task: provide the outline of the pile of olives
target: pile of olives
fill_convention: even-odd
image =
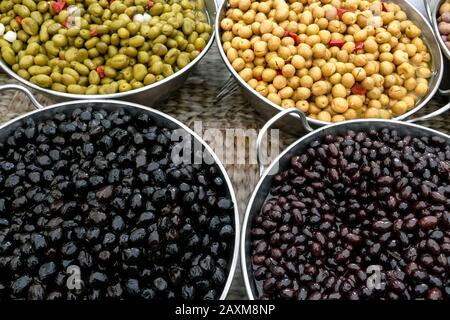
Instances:
[[[190,63],[206,46],[210,39],[212,30],[206,13],[204,0],[196,0],[168,1],[164,0],[84,1],[69,0],[45,1],[22,0],[24,1],[2,1],[0,5],[0,35],[1,57],[19,76],[41,87],[74,94],[110,94],[128,91],[152,84],[170,76]]]

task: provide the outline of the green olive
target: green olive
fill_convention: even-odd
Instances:
[[[22,27],[25,32],[30,35],[37,35],[39,31],[39,26],[37,22],[32,18],[31,17],[27,17],[22,20]]]
[[[17,72],[18,75],[23,78],[27,80],[29,80],[31,76],[30,75],[27,70],[21,69],[20,68]]]
[[[195,49],[200,50],[204,49],[206,46],[206,42],[202,37],[201,39],[200,37],[196,39],[194,43]]]
[[[103,8],[97,3],[93,3],[88,7],[87,11],[91,14],[98,17],[102,16],[103,12]]]
[[[89,85],[89,81],[87,76],[80,76],[80,78],[78,82],[78,84],[84,87],[87,87],[85,86]]]
[[[95,0],[65,0],[65,8],[57,11],[51,1],[12,0],[0,2],[0,21],[5,27],[6,31],[16,31],[17,38],[12,44],[0,37],[0,56],[19,76],[40,86],[60,92],[79,94],[105,94],[130,91],[159,81],[188,65],[206,45],[210,39],[212,30],[204,10],[204,0],[182,0],[172,1],[154,0],[153,6],[149,9],[147,0]],[[147,13],[151,14],[151,20],[142,23],[132,19],[134,15]],[[80,14],[71,12],[73,6],[77,7]]]
[[[41,13],[47,13],[45,12],[49,11],[49,3],[46,1],[39,1],[37,4],[37,10]]]
[[[129,91],[133,89],[131,85],[129,83],[125,82],[123,83],[121,83],[118,88],[119,92],[124,92]]]
[[[92,48],[88,50],[88,57],[92,59],[93,58],[100,56],[100,52],[95,48]]]
[[[116,82],[110,82],[112,83],[102,86],[103,88],[104,86],[104,90],[105,94],[112,94],[117,92],[118,90],[118,83]]]
[[[86,59],[88,58],[89,54],[87,50],[83,48],[82,48],[78,50],[76,54],[76,59],[78,62],[82,62]]]
[[[48,65],[48,58],[47,56],[42,54],[39,54],[34,57],[34,64],[40,66],[44,66]]]
[[[128,66],[129,62],[129,58],[126,55],[122,54],[118,54],[110,59],[110,66],[116,69],[122,69]]]
[[[153,16],[158,16],[162,14],[164,9],[164,7],[162,3],[156,2],[158,3],[154,3],[153,7],[149,10],[150,15]]]
[[[135,35],[139,30],[139,25],[133,22],[131,22],[127,24],[127,30],[129,31],[130,35]]]
[[[105,84],[109,84],[113,82],[114,80],[110,78],[104,77],[106,78],[102,78],[100,82],[100,84],[104,85]]]
[[[19,61],[19,67],[22,69],[27,69],[33,65],[34,59],[32,55],[24,55]]]
[[[86,88],[85,94],[88,95],[93,95],[98,94],[98,86],[94,84],[91,85]]]
[[[97,68],[97,67],[93,61],[94,60],[89,59],[85,59],[83,62],[85,66],[89,68],[89,70],[93,70]]]
[[[80,85],[76,84],[71,84],[67,86],[67,91],[68,93],[79,94],[84,94],[86,90],[86,88]]]
[[[30,11],[35,11],[37,8],[35,1],[31,0],[22,0],[22,4],[26,6]]]
[[[66,36],[72,38],[73,38],[77,37],[80,33],[80,29],[75,27],[67,29],[67,31]]]
[[[112,57],[118,54],[118,50],[116,46],[111,45],[109,46],[108,47],[107,55],[111,57]]]
[[[51,89],[59,92],[63,92],[63,93],[67,92],[67,87],[64,85],[60,83],[53,83],[51,87]]]
[[[85,48],[89,50],[90,49],[94,48],[99,41],[100,40],[96,37],[95,37],[93,38],[92,38],[88,40],[84,43]]]
[[[13,10],[13,5],[14,5],[13,1],[3,1],[1,2],[0,3],[0,12],[9,12],[12,8]]]
[[[68,74],[72,76],[76,81],[78,81],[80,77],[78,73],[78,72],[73,69],[69,67],[65,67],[64,69],[63,67],[63,74]]]
[[[35,42],[32,42],[28,44],[26,50],[26,54],[32,55],[34,56],[38,54],[40,50],[40,46],[39,44]]]
[[[138,61],[143,64],[147,64],[149,60],[149,54],[145,51],[139,51],[137,57]]]
[[[150,40],[154,40],[155,39],[159,36],[161,32],[161,28],[158,26],[154,26],[149,29],[147,36]]]
[[[47,75],[43,74],[37,74],[39,75],[32,76],[30,79],[31,82],[45,88],[47,88],[51,87],[52,83],[52,79]]]
[[[145,40],[146,39],[142,36],[137,35],[137,36],[132,37],[129,41],[129,45],[132,47],[136,48],[140,47],[144,44]]]
[[[143,81],[144,85],[149,85],[154,83],[155,81],[156,83],[156,78],[154,74],[148,73],[150,74],[147,74]]]
[[[164,64],[163,66],[162,73],[164,77],[168,77],[174,73],[172,66],[169,64]]]
[[[181,69],[187,66],[190,62],[190,55],[187,53],[181,53],[177,58],[177,66],[180,70]]]
[[[194,22],[192,20],[188,19],[184,19],[182,29],[183,33],[188,36],[194,31]]]
[[[129,31],[125,28],[123,28],[123,27],[119,29],[117,33],[120,38],[123,39],[127,39],[131,36],[130,35]]]
[[[60,34],[55,34],[52,38],[52,40],[55,46],[58,47],[63,47],[67,45],[67,38],[64,36]]]
[[[181,52],[177,49],[174,48],[170,49],[164,57],[164,62],[166,62],[168,64],[172,65],[176,62],[177,58],[180,53]]]
[[[94,84],[96,85],[100,83],[100,77],[97,71],[95,70],[91,70],[93,71],[90,71],[88,79],[89,79],[89,83]]]
[[[60,83],[62,80],[62,75],[59,71],[55,71],[56,69],[50,74],[50,76],[52,79],[54,83]]]
[[[80,75],[85,76],[89,75],[90,71],[88,67],[83,64],[79,62],[72,62],[72,66]]]
[[[58,32],[62,27],[63,26],[59,23],[55,22],[51,24],[47,27],[47,32],[52,36],[58,33]]]
[[[43,74],[48,75],[52,72],[51,67],[47,66],[41,66],[33,65],[28,68],[28,72],[32,75],[38,75]]]
[[[124,54],[128,56],[129,57],[133,57],[137,56],[138,51],[137,50],[136,48],[132,47],[127,47],[124,52]],[[132,64],[130,58],[130,63],[128,64]]]
[[[145,77],[147,74],[147,68],[145,65],[141,64],[135,64],[133,67],[133,71],[134,79],[136,79],[138,81],[142,81]]]
[[[155,43],[152,49],[153,53],[159,56],[164,56],[168,51],[167,47],[164,45],[159,43]]]
[[[48,41],[49,37],[48,29],[47,27],[43,25],[40,30],[39,35],[39,39],[41,42],[45,42]]]
[[[133,79],[133,71],[132,67],[128,67],[120,71],[120,73],[123,78],[124,79],[129,82]]]
[[[61,78],[61,82],[65,85],[67,86],[71,84],[76,84],[77,82],[76,80],[72,75],[68,74],[62,74]]]
[[[104,42],[98,42],[95,47],[100,54],[103,55],[107,53],[108,49],[108,45]]]
[[[52,56],[57,56],[59,52],[59,50],[51,40],[49,41],[47,41],[44,46],[46,50],[47,53]]]
[[[8,47],[11,48],[11,44],[7,41],[1,38],[0,39],[0,48]]]
[[[117,72],[114,68],[107,66],[105,66],[104,71],[106,77],[111,78],[116,78],[117,74]]]
[[[73,47],[72,47],[65,51],[64,57],[66,61],[70,62],[75,61],[78,53],[78,49]]]
[[[150,70],[149,70],[152,74],[157,75],[161,74],[163,71],[163,62],[159,61],[156,62],[150,66]]]
[[[17,16],[19,16],[23,18],[31,16],[30,15],[30,9],[26,6],[21,4],[17,4],[15,5],[14,5],[13,9]]]
[[[133,89],[137,89],[142,87],[145,85],[142,82],[136,81],[135,80],[131,82],[132,87]]]

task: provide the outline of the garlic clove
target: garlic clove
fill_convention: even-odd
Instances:
[[[9,31],[7,32],[5,33],[7,34],[4,34],[3,38],[7,41],[11,43],[15,41],[17,38],[17,33],[13,31]]]

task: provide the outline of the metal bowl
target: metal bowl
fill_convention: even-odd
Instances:
[[[440,32],[438,28],[438,20],[439,10],[441,6],[446,0],[435,1],[433,4],[430,4],[430,0],[423,0],[423,2],[429,18],[433,27],[436,37],[446,58],[450,60],[450,50],[445,44],[440,34]]]
[[[52,98],[56,101],[60,102],[64,101],[77,100],[108,99],[118,99],[140,103],[147,106],[155,106],[155,103],[169,96],[169,94],[177,90],[186,80],[196,64],[204,57],[210,48],[214,41],[214,26],[213,24],[211,37],[206,46],[198,56],[185,67],[172,75],[162,80],[146,86],[125,92],[120,92],[112,94],[106,94],[88,95],[65,93],[60,92],[49,89],[43,88],[27,80],[22,78],[18,75],[0,58],[0,69],[2,69],[10,76],[28,87],[36,90]],[[216,16],[216,5],[215,0],[205,0],[206,10],[210,23],[214,24]]]
[[[415,113],[425,106],[437,91],[443,76],[443,58],[437,41],[434,34],[433,29],[427,19],[421,14],[419,10],[412,5],[406,0],[386,1],[389,2],[394,2],[400,6],[407,14],[409,19],[421,27],[423,40],[428,47],[432,58],[432,76],[429,83],[430,88],[428,94],[419,101],[414,108],[402,115],[392,120],[403,120]],[[256,110],[267,119],[284,109],[258,93],[244,81],[234,69],[228,59],[222,45],[221,36],[220,22],[225,16],[228,5],[228,1],[224,0],[220,6],[219,11],[216,17],[215,30],[217,40],[220,53],[223,60],[230,72],[237,81],[239,85],[243,90],[244,94],[251,104],[255,106]],[[307,121],[315,128],[327,125],[330,123],[314,119],[307,118]],[[290,119],[283,119],[282,124],[291,131],[295,127],[295,123]]]
[[[313,131],[302,137],[292,144],[270,163],[266,170],[262,164],[260,146],[263,138],[268,129],[283,117],[291,113],[295,113],[301,118],[305,118],[304,114],[300,111],[296,109],[286,109],[267,122],[258,135],[257,144],[257,149],[258,161],[260,164],[260,179],[251,197],[246,210],[242,227],[241,242],[241,263],[243,270],[244,280],[246,289],[249,299],[254,300],[258,298],[258,292],[252,269],[251,254],[252,253],[251,246],[250,233],[254,216],[260,211],[269,193],[272,186],[272,179],[276,173],[283,170],[288,167],[292,156],[305,152],[310,143],[327,135],[336,135],[343,134],[348,130],[362,130],[367,131],[371,129],[395,129],[400,134],[406,134],[418,137],[431,136],[439,136],[443,138],[450,144],[450,136],[446,134],[410,122],[392,121],[388,121],[377,119],[352,120],[350,121],[332,124]],[[433,114],[413,121],[425,120],[438,114]],[[445,108],[450,110],[450,103]]]
[[[446,71],[450,70],[449,68],[450,64],[450,50],[445,44],[441,36],[438,26],[438,22],[439,8],[446,0],[436,0],[438,1],[423,0],[423,4],[426,10],[428,17],[431,22],[434,31],[438,42],[441,47],[441,49],[447,59],[445,62],[446,68],[445,66]],[[450,89],[448,89],[448,77],[446,77],[442,83],[441,88],[439,91],[441,95],[446,95],[446,96],[450,95]]]
[[[36,109],[35,110],[12,120],[0,126],[0,142],[4,140],[9,136],[18,128],[24,124],[27,119],[31,118],[37,123],[50,119],[56,112],[68,114],[77,108],[84,108],[88,106],[97,109],[102,109],[111,111],[120,109],[124,109],[132,115],[148,114],[154,121],[156,125],[166,127],[173,130],[180,129],[183,131],[182,137],[186,133],[194,138],[195,143],[204,147],[207,156],[214,160],[220,171],[222,177],[226,183],[228,194],[232,200],[234,207],[234,213],[232,217],[235,230],[235,235],[234,240],[228,261],[229,262],[227,280],[220,295],[220,300],[224,300],[228,294],[236,269],[238,259],[240,228],[238,206],[233,187],[224,167],[217,156],[208,144],[198,135],[186,126],[174,118],[159,111],[137,104],[121,101],[114,101],[101,99],[93,100],[80,100],[60,103],[44,107],[36,100],[30,91],[21,86],[13,84],[8,84],[4,85],[0,85],[0,91],[5,90],[16,90],[21,91],[28,96]]]

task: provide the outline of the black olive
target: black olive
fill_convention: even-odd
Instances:
[[[56,273],[56,264],[53,262],[49,262],[44,264],[39,268],[39,277],[41,281],[45,280],[50,276],[51,276]]]
[[[117,112],[95,109],[89,106],[79,107],[67,114],[57,113],[51,118],[36,123],[29,118],[0,145],[0,185],[0,237],[0,299],[12,298],[38,300],[47,299],[87,300],[136,298],[147,299],[217,299],[225,284],[234,233],[232,209],[233,205],[217,166],[205,164],[193,165],[172,162],[171,152],[177,142],[172,142],[172,131],[152,124],[154,120],[143,112],[133,117],[119,107]],[[81,290],[68,288],[69,282],[79,277],[81,281]]]
[[[449,265],[448,257],[450,246],[444,245],[446,222],[449,200],[450,147],[440,138],[403,136],[395,130],[383,129],[363,132],[347,131],[340,135],[329,135],[311,142],[301,154],[292,156],[286,166],[274,176],[269,195],[253,218],[250,232],[251,258],[258,299],[347,299],[351,300],[370,299],[428,299],[437,300],[447,298],[444,288],[450,280],[443,267]],[[371,266],[380,266],[381,289],[368,288],[367,283]],[[231,227],[231,223],[222,221],[219,235],[223,236],[223,228]],[[217,222],[213,217],[210,221],[210,229],[217,229]],[[217,244],[210,247],[215,253]],[[439,170],[440,164],[447,169]]]

